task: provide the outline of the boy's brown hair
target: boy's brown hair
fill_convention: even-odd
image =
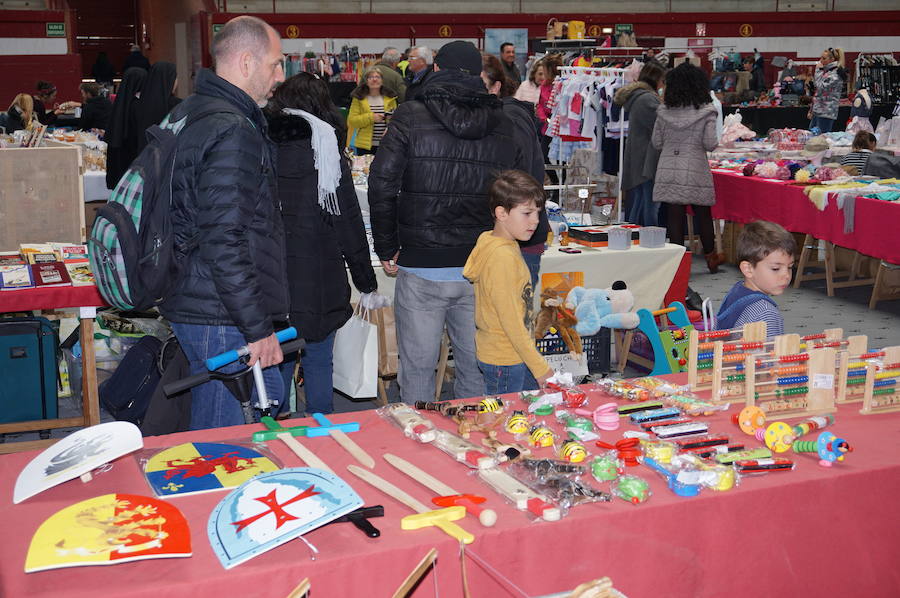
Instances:
[[[543,209],[545,201],[543,186],[531,175],[521,170],[506,170],[499,173],[489,187],[488,191],[489,209],[493,217],[497,207],[502,207],[508,212],[518,205],[534,202],[538,209]]]
[[[796,256],[797,248],[795,239],[788,231],[778,224],[766,221],[755,221],[744,226],[738,237],[736,250],[738,264],[745,261],[754,266],[774,251],[781,250],[790,256]]]
[[[858,131],[855,136],[852,143],[851,149],[855,151],[866,149],[874,150],[878,139],[871,133],[867,131]]]

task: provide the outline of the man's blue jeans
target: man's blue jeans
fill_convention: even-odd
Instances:
[[[810,125],[810,129],[818,128],[820,133],[827,133],[832,131],[836,119],[831,119],[819,116],[814,115],[811,120]]]
[[[483,375],[487,395],[496,395],[537,389],[537,385],[527,366],[523,363],[503,366],[484,363],[479,360],[478,365]]]
[[[626,218],[628,222],[644,226],[658,226],[658,221],[659,203],[653,202],[653,194],[654,180],[649,180],[628,191],[630,199],[630,206]]]
[[[217,326],[179,323],[173,322],[172,327],[184,352],[190,363],[191,373],[196,374],[206,370],[205,360],[209,358],[246,345],[246,340],[235,326]],[[239,401],[220,381],[212,381],[193,388],[192,393],[191,430],[196,430],[245,424],[244,418]],[[267,394],[270,400],[281,400],[284,394],[283,382],[277,366],[263,370]],[[217,370],[226,373],[234,372],[245,366],[236,362]],[[257,402],[255,387],[250,401]]]
[[[419,401],[433,401],[435,394],[435,373],[445,324],[451,341],[455,371],[454,380],[454,399],[484,396],[484,386],[475,355],[474,290],[470,282],[439,282],[429,281],[401,269],[398,274],[395,290],[394,305],[399,357],[398,379],[402,402],[409,404]]]

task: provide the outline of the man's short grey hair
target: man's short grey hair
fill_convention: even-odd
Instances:
[[[248,51],[255,55],[260,56],[264,55],[267,50],[269,42],[269,32],[273,30],[266,22],[256,17],[242,15],[228,21],[214,37],[210,49],[214,63],[218,63],[240,52]]]
[[[381,60],[385,63],[392,64],[396,64],[400,61],[402,56],[401,52],[397,48],[393,47],[386,47],[383,52]]]
[[[424,46],[418,46],[413,48],[417,56],[425,61],[427,65],[431,65],[434,59],[434,55],[428,47]]]

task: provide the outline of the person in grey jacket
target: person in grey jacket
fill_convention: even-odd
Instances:
[[[844,89],[844,79],[842,72],[843,52],[838,48],[827,48],[823,52],[817,65],[814,75],[815,95],[808,116],[811,120],[809,129],[818,128],[820,133],[831,132],[838,113],[839,101]]]
[[[653,130],[660,101],[658,90],[662,88],[665,76],[665,68],[653,59],[642,67],[636,82],[621,87],[614,95],[614,102],[624,108],[628,114],[629,128],[624,151],[624,165],[622,171],[622,189],[628,193],[629,204],[626,217],[629,222],[646,226],[657,226],[659,205],[653,198],[654,179],[660,152],[650,144],[650,140]]]
[[[684,225],[687,205],[692,206],[695,217],[699,224],[699,233],[710,272],[715,273],[725,257],[716,253],[712,219],[710,207],[715,204],[715,195],[706,152],[714,149],[717,145],[716,126],[716,111],[711,102],[708,77],[700,68],[686,62],[667,73],[664,105],[659,107],[651,139],[652,145],[661,151],[655,177],[654,200],[668,204],[667,228],[670,242],[684,245]]]

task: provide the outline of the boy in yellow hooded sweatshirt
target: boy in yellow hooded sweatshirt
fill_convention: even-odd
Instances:
[[[529,270],[523,259],[517,240],[528,241],[537,227],[544,200],[544,190],[533,177],[523,171],[507,170],[499,174],[488,190],[489,207],[494,218],[494,229],[481,234],[464,267],[463,275],[475,285],[476,357],[485,381],[486,393],[492,395],[529,390],[544,386],[553,371],[536,349],[533,333],[533,291]]]

